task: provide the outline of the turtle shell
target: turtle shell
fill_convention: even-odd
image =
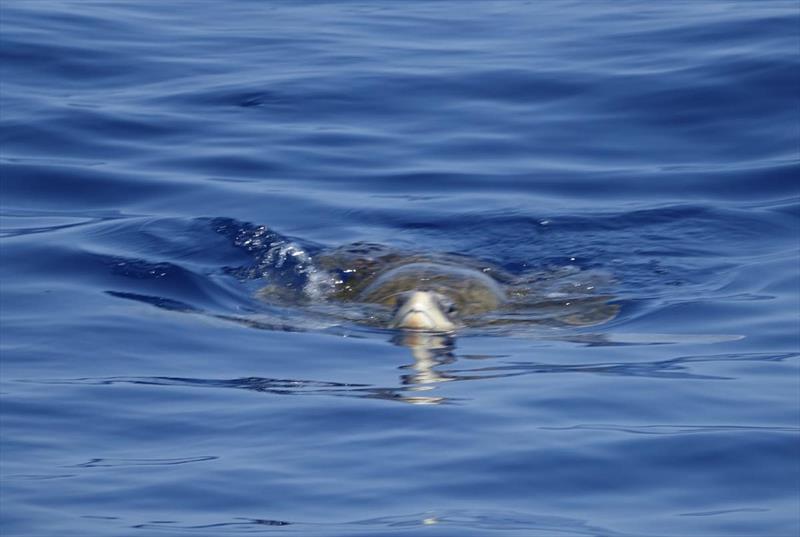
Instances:
[[[432,291],[445,296],[454,302],[460,315],[465,316],[477,315],[496,309],[505,302],[504,291],[493,278],[482,272],[471,268],[432,262],[414,262],[400,265],[380,274],[365,288],[358,294],[357,301],[365,303],[372,303],[394,308],[398,295],[411,291]]]
[[[365,294],[366,288],[373,288],[379,279],[383,285],[389,285],[396,279],[395,285],[398,289],[404,287],[403,291],[419,289],[417,276],[429,278],[436,274],[436,280],[447,286],[457,289],[466,285],[471,288],[470,282],[482,281],[484,285],[493,289],[493,293],[499,296],[503,295],[498,283],[507,284],[512,278],[498,267],[463,255],[450,253],[424,254],[410,253],[373,243],[359,242],[337,248],[322,254],[315,259],[319,269],[335,275],[337,280],[329,297],[334,301],[380,303],[371,298],[372,294]]]

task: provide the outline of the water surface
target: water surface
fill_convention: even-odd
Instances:
[[[299,535],[610,536],[794,536],[800,529],[800,450],[798,141],[800,12],[795,1],[452,2],[252,1],[206,2],[7,0],[0,10],[2,160],[2,533],[7,536],[220,535],[287,533]],[[432,344],[425,364],[396,333],[352,323],[310,323],[306,310],[271,309],[254,296],[269,279],[303,282],[302,264],[278,265],[268,254],[278,236],[308,253],[367,240],[398,249],[463,254],[517,273],[528,270],[571,275],[606,274],[619,314],[599,326],[515,334],[466,333]]]

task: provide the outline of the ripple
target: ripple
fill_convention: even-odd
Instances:
[[[399,515],[344,522],[311,523],[260,518],[239,518],[228,521],[194,525],[181,524],[180,522],[152,522],[134,525],[137,529],[166,530],[193,533],[203,533],[222,530],[232,533],[256,533],[277,531],[275,527],[286,527],[290,531],[305,531],[315,533],[321,530],[359,534],[377,531],[440,527],[461,528],[465,531],[479,530],[488,531],[534,531],[537,535],[542,532],[576,537],[602,535],[612,537],[632,537],[632,534],[623,533],[597,526],[583,520],[554,516],[528,514],[510,511],[472,510],[462,509],[423,512],[405,515]]]
[[[716,425],[650,425],[638,426],[606,424],[593,424],[589,425],[578,425],[562,427],[539,427],[546,430],[586,430],[609,431],[645,435],[672,435],[695,434],[711,434],[723,432],[753,432],[800,433],[800,427],[760,426]]]
[[[756,513],[769,512],[769,509],[761,508],[752,508],[745,507],[741,508],[729,509],[702,512],[682,513],[677,516],[696,517],[704,517],[725,515],[739,513]]]
[[[3,480],[14,481],[43,481],[61,479],[66,479],[75,477],[75,474],[7,474],[3,476]]]
[[[0,237],[4,238],[21,237],[38,234],[54,232],[87,226],[120,218],[116,216],[112,216],[89,218],[77,216],[61,215],[35,215],[15,216],[5,214],[0,217],[2,224],[2,231],[0,231]]]
[[[376,386],[364,383],[254,377],[219,379],[176,377],[120,377],[32,380],[20,381],[38,384],[103,385],[128,384],[150,386],[236,389],[273,395],[310,396],[326,396],[401,402],[419,405],[460,404],[468,399],[437,395],[434,391],[438,385],[455,381],[482,381],[531,375],[580,373],[595,375],[680,380],[706,380],[729,381],[735,377],[694,373],[691,369],[692,364],[738,361],[782,361],[800,356],[800,352],[777,355],[759,353],[685,357],[649,362],[593,363],[579,364],[552,364],[537,362],[514,362],[502,361],[495,365],[466,368],[453,366],[462,363],[452,351],[452,347],[445,346],[430,349],[424,358],[415,356],[414,363],[400,367],[405,372],[399,375],[399,386]],[[577,425],[562,428],[567,429],[594,428],[644,434],[679,434],[695,432],[712,432],[707,427],[653,426],[618,428],[613,425]],[[796,432],[791,428],[762,428],[779,432]],[[737,430],[735,426],[720,426],[719,431]],[[492,358],[481,355],[481,359]]]
[[[118,467],[153,466],[174,466],[216,460],[220,457],[214,456],[198,456],[196,457],[170,458],[95,458],[83,463],[72,465],[66,467],[79,468]]]
[[[48,384],[101,385],[129,384],[151,386],[209,388],[228,388],[275,395],[299,395],[344,397],[362,399],[376,399],[386,401],[394,401],[418,405],[439,404],[452,404],[458,402],[459,398],[449,398],[424,395],[432,387],[417,387],[413,381],[410,386],[394,387],[378,387],[365,384],[293,379],[278,379],[258,377],[252,377],[229,379],[208,379],[169,377],[110,377],[106,378],[91,378],[33,381],[29,382]]]

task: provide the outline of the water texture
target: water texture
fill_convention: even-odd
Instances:
[[[65,536],[290,534],[308,536],[482,536],[792,537],[800,533],[800,187],[800,8],[795,0],[449,1],[184,1],[4,0],[0,6],[1,343],[2,361],[0,532],[4,536]],[[315,264],[318,253],[360,240],[402,251],[466,255],[514,274],[549,274],[550,290],[600,281],[617,313],[601,324],[500,332],[475,330],[416,343],[388,329],[361,324],[324,300],[327,273]],[[265,304],[256,294],[266,284],[307,292],[307,304]]]

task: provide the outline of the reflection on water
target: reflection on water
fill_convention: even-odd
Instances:
[[[456,339],[451,335],[405,332],[393,334],[389,342],[409,349],[412,361],[397,368],[401,371],[397,386],[378,386],[357,382],[334,382],[317,380],[253,377],[226,379],[207,379],[169,376],[85,378],[60,380],[56,379],[35,382],[97,385],[130,384],[208,388],[232,388],[276,395],[318,395],[395,401],[418,405],[456,404],[463,399],[432,394],[441,383],[495,379],[528,375],[577,373],[612,376],[691,380],[734,380],[734,377],[702,374],[694,371],[695,367],[706,363],[747,361],[766,362],[779,362],[800,356],[800,353],[749,353],[685,356],[665,360],[559,364],[539,361],[506,361],[501,355],[459,356],[456,351]],[[625,345],[608,340],[604,334],[588,335],[564,340],[583,345]],[[467,362],[479,358],[484,365],[488,359],[490,364],[477,367],[466,367]]]
[[[405,369],[411,369],[413,373],[401,376],[403,385],[420,385],[418,389],[423,389],[424,385],[452,380],[434,368],[456,362],[454,351],[455,342],[452,335],[405,332],[401,332],[391,339],[393,343],[407,347],[411,352],[415,363],[401,367]]]

